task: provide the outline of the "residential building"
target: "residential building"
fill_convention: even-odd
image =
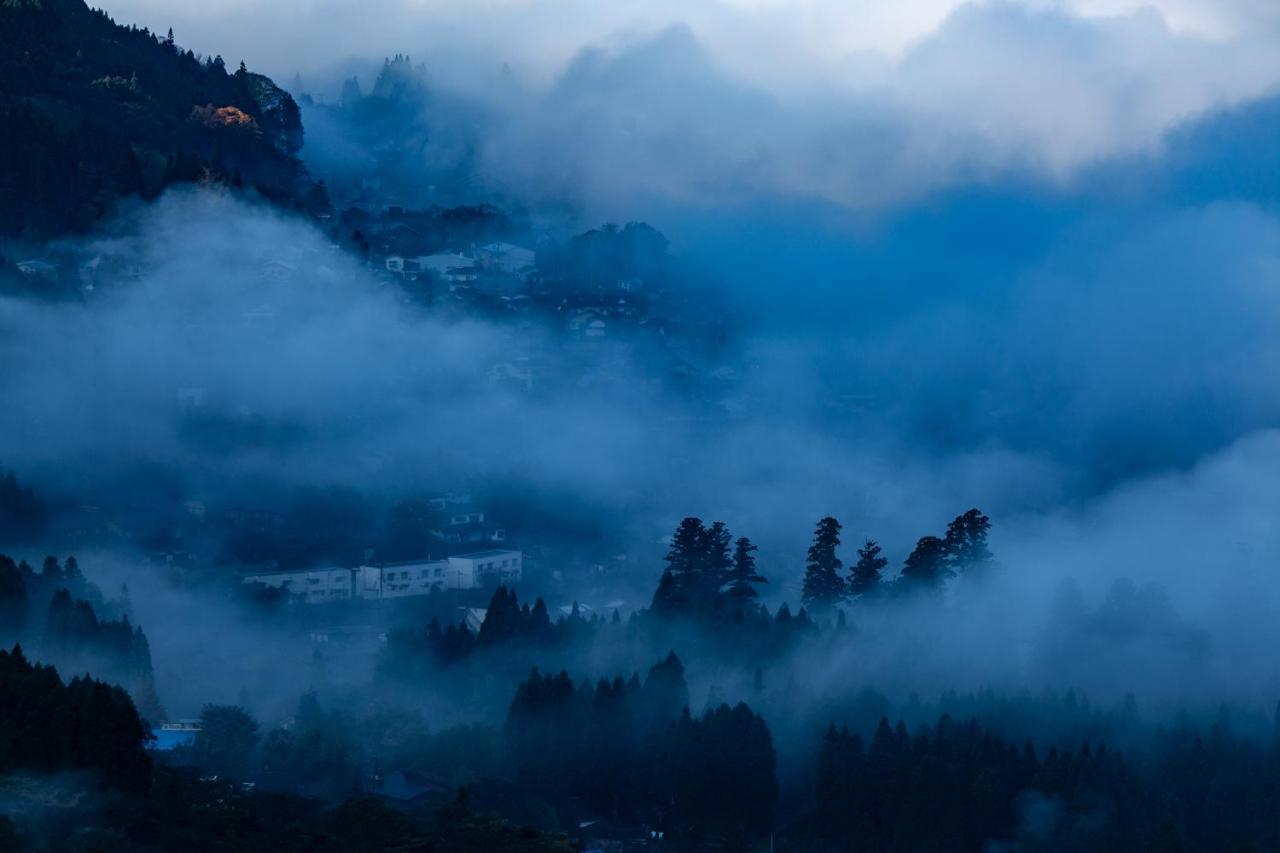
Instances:
[[[523,553],[511,550],[490,550],[454,556],[440,560],[416,560],[363,565],[353,568],[329,568],[293,571],[270,571],[245,574],[241,582],[282,589],[312,604],[351,599],[374,600],[424,595],[439,591],[474,589],[479,587],[518,583],[522,579]]]
[[[303,597],[307,603],[320,603],[338,600],[348,600],[355,597],[357,569],[332,567],[308,570],[260,572],[243,576],[242,583],[257,584],[285,590],[291,594]]]
[[[504,584],[510,585],[521,581],[523,566],[523,554],[519,551],[495,549],[449,557],[450,568],[457,571],[460,578],[471,578],[470,588]]]

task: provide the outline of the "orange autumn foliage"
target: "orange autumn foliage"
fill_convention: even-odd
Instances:
[[[236,107],[232,106],[214,107],[211,103],[204,106],[192,108],[191,120],[212,128],[224,128],[232,130],[255,133],[259,133],[259,127],[254,118]]]

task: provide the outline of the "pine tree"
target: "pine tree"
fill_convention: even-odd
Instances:
[[[530,635],[536,638],[544,638],[550,633],[552,626],[547,606],[542,598],[538,596],[531,611],[527,625]]]
[[[867,539],[863,547],[858,550],[858,560],[851,570],[848,585],[850,595],[857,598],[869,598],[879,592],[883,572],[888,563],[888,559],[882,556],[882,549],[874,539]]]
[[[710,532],[699,518],[686,517],[678,526],[672,538],[670,547],[665,559],[668,566],[661,579],[653,601],[653,608],[660,613],[679,613],[702,605],[708,562],[708,551],[714,541]]]
[[[722,589],[732,578],[733,560],[730,554],[732,536],[724,522],[716,521],[706,530],[702,551],[697,599],[703,607],[708,608],[713,606]]]
[[[85,579],[79,567],[76,557],[72,556],[68,556],[65,562],[63,572],[64,580],[71,588],[78,588],[84,585]]]
[[[905,561],[901,574],[901,581],[910,589],[940,589],[943,583],[954,575],[948,564],[948,549],[945,541],[935,536],[926,536],[919,539],[915,548]]]
[[[754,585],[767,583],[767,579],[757,573],[755,553],[758,549],[747,537],[740,537],[735,544],[732,569],[730,575],[730,581],[725,594],[740,610],[759,596]]]
[[[516,595],[513,591],[509,591],[505,585],[500,585],[495,591],[491,598],[477,638],[481,645],[490,645],[508,640],[516,635],[520,627],[520,612]]]
[[[845,595],[844,582],[840,575],[842,562],[836,555],[836,548],[840,545],[839,533],[841,529],[840,523],[833,517],[826,517],[819,522],[815,530],[814,541],[808,551],[806,570],[803,583],[802,601],[807,606],[817,610],[833,609]]]
[[[945,537],[948,567],[957,574],[962,572],[979,576],[988,570],[993,560],[987,541],[987,535],[991,525],[988,517],[975,508],[957,517],[948,525]]]

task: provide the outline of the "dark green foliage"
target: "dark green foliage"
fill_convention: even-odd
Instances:
[[[684,674],[684,666],[672,650],[662,661],[652,665],[645,682],[645,704],[650,718],[657,720],[674,718],[687,708],[689,703],[689,696]]]
[[[526,620],[531,618],[531,613],[522,613],[515,593],[500,585],[492,596],[479,632],[478,640],[481,645],[491,645],[509,640],[521,633],[525,633]]]
[[[954,575],[948,561],[949,553],[945,541],[934,536],[925,536],[918,540],[916,546],[904,563],[899,582],[906,591],[924,590],[940,590],[945,581]]]
[[[648,224],[632,222],[621,228],[612,224],[577,235],[566,243],[545,249],[539,253],[537,264],[542,276],[561,282],[571,290],[586,291],[615,286],[619,280],[638,279],[653,287],[664,278],[666,272],[668,240]]]
[[[66,770],[86,770],[95,772],[109,785],[139,791],[148,785],[151,765],[143,747],[150,735],[124,690],[89,678],[75,678],[64,685],[53,666],[32,665],[17,646],[10,652],[0,651],[0,773],[16,770],[51,772]]]
[[[698,518],[689,517],[681,521],[672,537],[670,548],[666,557],[667,568],[661,578],[652,603],[653,612],[663,615],[704,615],[721,609],[727,599],[739,610],[756,593],[751,585],[766,582],[755,570],[754,547],[747,539],[740,539],[732,555],[730,551],[732,537],[725,523],[717,521],[708,527]]]
[[[1280,842],[1280,813],[1259,804],[1273,802],[1280,793],[1280,753],[1232,738],[1216,726],[1207,740],[1187,729],[1158,735],[1149,755],[1130,760],[1104,742],[1086,742],[1066,751],[1050,747],[1042,759],[1030,743],[1015,743],[973,722],[958,724],[945,714],[936,725],[909,737],[901,721],[895,729],[882,719],[868,745],[846,729],[828,728],[819,753],[815,779],[815,808],[803,834],[814,849],[974,851],[985,849],[1064,851],[1208,850],[1219,851],[1271,850]]]
[[[0,853],[20,853],[24,848],[23,840],[12,820],[6,815],[0,815]]]
[[[348,715],[338,711],[324,712],[314,691],[301,696],[292,728],[271,730],[263,742],[261,759],[263,769],[275,783],[274,787],[280,787],[287,782],[312,796],[333,801],[356,795],[360,791],[361,773],[361,752],[355,736],[355,725]]]
[[[710,710],[699,720],[683,716],[676,731],[681,744],[674,786],[674,824],[685,834],[700,836],[711,834],[738,833],[744,838],[766,836],[772,828],[777,797],[776,759],[771,736],[764,720],[742,702],[732,708],[724,704]]]
[[[16,564],[7,556],[0,554],[0,642],[11,642],[23,636],[28,618],[30,604],[23,575]]]
[[[362,853],[366,851],[421,851],[425,853],[571,853],[578,848],[561,837],[513,825],[471,808],[464,790],[454,801],[420,819],[408,817],[377,798],[356,798],[331,809],[318,800],[245,790],[232,781],[207,782],[181,771],[159,769],[148,795],[116,798],[105,806],[97,828],[79,830],[57,849],[188,851],[311,853]]]
[[[727,598],[740,610],[759,596],[755,585],[767,583],[767,579],[758,573],[754,553],[759,549],[744,536],[735,541],[732,569],[728,586],[725,591]]]
[[[575,685],[566,672],[545,676],[535,670],[517,691],[508,714],[505,737],[518,780],[555,804],[579,802],[592,812],[627,819],[642,819],[691,837],[713,832],[728,832],[743,837],[759,837],[771,829],[777,793],[774,746],[764,721],[744,705],[715,707],[699,720],[690,716],[681,662],[672,654],[654,666],[642,684],[638,676]]]
[[[836,550],[840,543],[839,533],[841,529],[840,523],[833,517],[826,517],[819,521],[815,531],[813,544],[809,548],[803,584],[803,601],[806,606],[819,610],[828,610],[839,604],[845,593],[844,581],[841,576],[842,562],[836,555]]]
[[[698,596],[707,585],[702,578],[710,562],[708,550],[707,530],[700,518],[688,517],[681,521],[672,537],[668,553],[665,558],[667,569],[661,580],[653,602],[654,610],[661,613],[678,613],[695,609],[704,604]]]
[[[302,489],[291,499],[280,521],[239,529],[223,543],[219,560],[226,563],[253,564],[273,560],[282,568],[303,568],[326,564],[355,564],[363,557],[363,548],[376,538],[377,525],[373,509],[369,499],[352,488],[335,486],[327,488],[314,487]],[[211,424],[215,433],[225,433],[226,423]]]
[[[203,63],[150,32],[116,25],[104,12],[90,10],[81,0],[48,0],[42,3],[0,3],[0,208],[0,234],[37,237],[88,227],[118,199],[130,195],[152,196],[171,182],[228,177],[236,168],[268,198],[293,200],[305,176],[295,156],[301,132],[296,103],[265,78],[250,74],[227,75],[217,63]]]
[[[13,471],[0,468],[0,547],[26,545],[40,541],[47,532],[48,514],[46,506],[36,495],[30,485],[21,484]],[[0,131],[0,140],[5,135]]]
[[[852,597],[862,599],[872,598],[879,593],[883,582],[883,572],[888,563],[888,559],[882,556],[882,549],[875,540],[867,539],[863,547],[858,550],[858,560],[851,569],[848,581],[848,591]]]
[[[493,594],[478,634],[474,634],[464,622],[442,627],[438,619],[433,619],[426,631],[396,630],[389,633],[382,668],[384,674],[399,676],[407,680],[425,677],[432,664],[449,665],[465,661],[480,649],[499,648],[512,643],[529,644],[536,647],[565,645],[573,640],[585,623],[579,616],[552,623],[545,601],[538,597],[532,608],[519,605],[517,593],[501,585]]]
[[[975,508],[957,517],[948,525],[945,536],[948,562],[951,569],[958,574],[962,573],[974,576],[983,576],[989,568],[993,558],[987,543],[987,537],[991,524],[988,517]]]
[[[73,598],[67,589],[59,589],[52,597],[47,611],[40,651],[42,658],[55,661],[66,671],[88,671],[123,685],[130,691],[141,712],[147,719],[158,721],[163,715],[154,688],[154,676],[149,644],[141,628],[132,626],[127,616],[116,620],[99,620],[90,602]],[[57,570],[57,561],[49,557],[42,575],[70,582],[82,577],[72,556],[65,569]]]
[[[200,720],[201,729],[197,735],[194,746],[196,759],[205,770],[213,773],[241,776],[249,770],[251,757],[259,739],[258,725],[243,708],[237,706],[206,704],[202,710]]]

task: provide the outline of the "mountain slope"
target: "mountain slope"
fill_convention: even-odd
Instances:
[[[296,155],[303,133],[296,103],[267,78],[241,70],[228,74],[220,58],[202,61],[167,38],[115,24],[104,12],[91,10],[80,0],[0,0],[0,235],[40,237],[87,228],[123,195],[153,196],[170,183],[211,178],[241,182],[284,204],[298,204],[308,178]]]

